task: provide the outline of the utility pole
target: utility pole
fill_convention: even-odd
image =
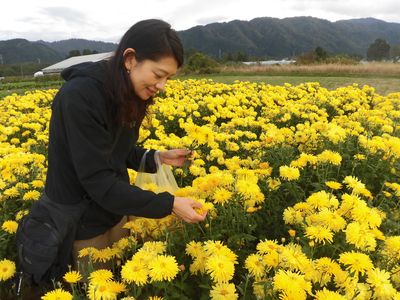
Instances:
[[[4,55],[0,54],[0,64],[3,65],[4,64],[3,60],[3,56]]]

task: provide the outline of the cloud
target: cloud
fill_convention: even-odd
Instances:
[[[1,18],[0,40],[19,37],[31,40],[58,40],[72,38],[80,38],[118,42],[123,33],[132,25],[140,20],[150,18],[159,18],[167,21],[177,30],[185,30],[198,25],[204,25],[216,22],[228,22],[235,19],[244,20],[249,20],[260,17],[284,18],[298,16],[311,16],[332,21],[357,18],[371,17],[391,22],[400,23],[400,0],[277,0],[273,1],[259,0],[184,0],[144,0],[140,5],[140,10],[136,1],[129,1],[113,0],[112,6],[94,5],[90,1],[74,0],[42,0],[26,1],[23,11],[18,0],[8,1],[6,9]]]
[[[84,13],[76,9],[65,7],[60,6],[58,7],[46,7],[41,9],[39,13],[43,14],[46,18],[54,20],[56,22],[62,22],[69,25],[84,25],[88,23],[88,19]]]
[[[223,21],[228,20],[228,18],[224,16],[215,16],[213,17],[208,17],[200,18],[196,20],[196,23],[200,25],[205,25],[217,22],[225,22]]]

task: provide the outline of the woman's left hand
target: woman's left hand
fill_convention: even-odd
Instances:
[[[161,151],[160,150],[159,155],[161,163],[164,164],[180,167],[183,166],[184,162],[190,158],[191,158],[192,152],[191,150],[185,149],[171,149],[173,150]]]

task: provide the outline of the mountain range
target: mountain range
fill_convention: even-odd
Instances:
[[[319,46],[333,54],[355,54],[365,57],[369,45],[379,38],[386,40],[391,45],[400,45],[400,24],[387,22],[373,18],[353,19],[333,22],[313,17],[296,17],[280,19],[268,17],[264,17],[246,21],[237,20],[221,23],[214,23],[202,26],[196,26],[184,31],[177,31],[186,50],[196,50],[217,58],[229,53],[241,52],[251,56],[277,59],[287,57],[293,57],[297,55],[314,49]],[[31,62],[52,63],[65,59],[70,51],[87,49],[99,52],[107,52],[115,50],[117,44],[80,39],[72,39],[53,42],[37,41],[29,41],[25,39],[13,39],[5,41],[0,41],[0,62],[5,64]]]

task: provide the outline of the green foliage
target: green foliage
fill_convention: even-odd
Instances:
[[[240,62],[249,61],[249,55],[246,53],[240,51],[235,53],[230,53],[230,52],[223,55],[222,61],[227,62]]]
[[[63,58],[68,55],[69,51],[77,49],[82,52],[86,49],[91,49],[93,54],[97,53],[110,52],[115,50],[117,45],[114,43],[81,39],[70,39],[66,40],[51,42],[42,42],[56,51],[62,54]]]
[[[7,64],[0,65],[0,77],[19,76],[33,76],[34,73],[48,66],[49,64],[44,63],[40,63],[32,62],[30,63]]]
[[[0,63],[5,65],[6,64],[34,63],[54,63],[58,61],[63,59],[63,55],[62,55],[53,49],[39,42],[31,42],[24,39],[11,39],[13,40],[0,41],[0,53],[1,57]]]
[[[75,50],[77,49],[69,51],[69,53],[67,57],[67,58],[71,57],[80,56],[82,55],[80,51],[81,50]]]
[[[213,59],[204,54],[197,52],[190,56],[187,60],[183,69],[183,72],[188,73],[197,73],[204,74],[215,73],[218,71],[217,66],[218,68],[218,63]]]
[[[70,50],[68,56],[67,54],[67,58],[72,57],[84,55],[89,55],[98,53],[99,52],[95,50],[85,49],[84,49],[81,51],[77,49],[72,49],[74,50]]]
[[[292,57],[310,51],[318,46],[333,54],[343,53],[360,55],[364,57],[371,41],[371,36],[380,36],[394,44],[400,44],[400,30],[398,24],[389,23],[374,19],[347,20],[335,22],[330,22],[326,20],[310,17],[299,17],[280,19],[266,17],[245,21],[234,21],[226,23],[216,23],[203,26],[198,26],[178,33],[181,38],[186,49],[195,49],[216,58],[233,53],[241,52],[250,56],[275,58]]]
[[[329,54],[323,47],[317,46],[314,51],[307,52],[300,55],[296,58],[296,64],[300,65],[321,64],[341,64],[345,65],[356,64],[360,61],[362,57],[358,55],[336,54]]]
[[[395,62],[399,62],[400,60],[400,45],[392,45],[390,49],[390,56],[394,63]]]
[[[316,58],[317,61],[320,62],[326,61],[326,60],[328,56],[328,54],[326,50],[319,46],[317,47],[316,47],[314,51]]]
[[[389,59],[390,55],[390,45],[384,39],[378,38],[370,45],[367,51],[367,59],[370,60],[380,60]]]

